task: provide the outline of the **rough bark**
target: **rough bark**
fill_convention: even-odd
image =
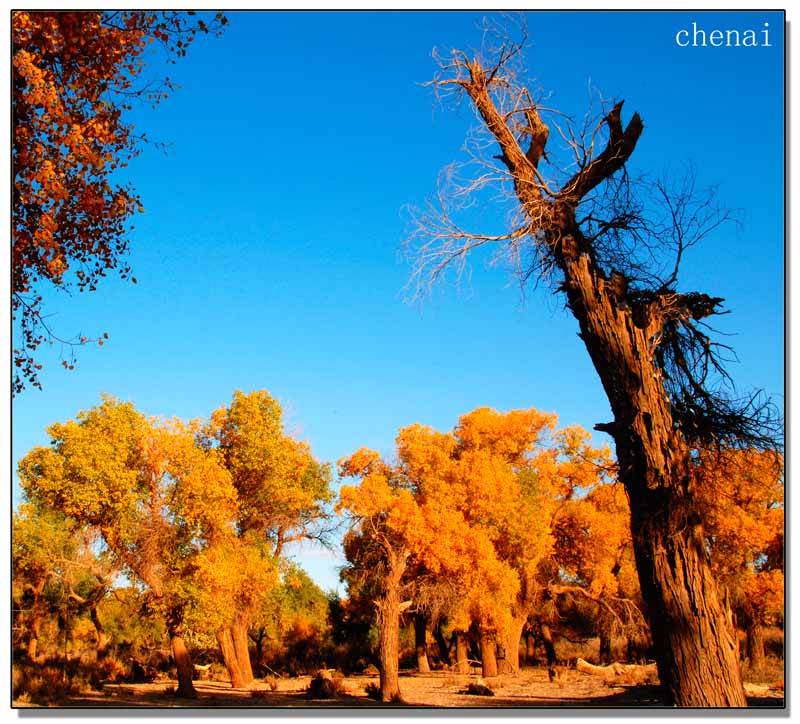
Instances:
[[[248,632],[248,623],[244,620],[238,620],[231,628],[231,633],[234,650],[243,682],[245,686],[249,684],[254,680],[254,676],[249,651]]]
[[[401,700],[399,681],[399,639],[401,604],[400,584],[406,566],[407,552],[389,549],[387,553],[387,571],[383,584],[383,594],[377,604],[378,613],[380,673],[381,702],[388,703]]]
[[[197,695],[192,682],[193,667],[189,653],[181,636],[175,633],[171,633],[171,647],[173,659],[175,663],[178,677],[178,683],[177,696],[187,698],[196,698]]]
[[[455,633],[456,639],[456,657],[455,668],[458,673],[470,673],[470,667],[468,649],[468,641],[465,633],[459,631]]]
[[[637,113],[623,129],[620,102],[605,116],[608,138],[606,148],[578,171],[554,197],[546,197],[536,169],[547,139],[546,127],[534,107],[527,111],[532,132],[541,147],[531,158],[525,155],[493,101],[489,87],[495,73],[488,73],[477,60],[464,64],[469,76],[458,80],[502,150],[501,159],[509,169],[522,210],[530,217],[551,261],[562,274],[567,303],[580,328],[580,335],[599,375],[614,414],[614,421],[597,427],[614,437],[621,480],[629,494],[634,550],[643,596],[648,608],[659,675],[673,702],[680,706],[746,706],[730,622],[724,616],[703,544],[702,530],[691,500],[690,453],[672,417],[670,403],[654,358],[654,347],[670,319],[699,312],[681,306],[680,294],[656,292],[650,302],[631,302],[610,283],[597,263],[592,241],[584,237],[576,219],[576,209],[584,197],[623,167],[634,150],[644,127]]]
[[[496,677],[498,674],[498,668],[496,652],[496,637],[494,632],[482,630],[479,636],[482,668],[482,675],[484,678],[489,677]]]
[[[417,612],[414,616],[415,636],[415,641],[417,660],[417,665],[419,673],[430,673],[430,667],[427,652],[427,619],[424,613]]]
[[[217,638],[226,668],[233,688],[242,688],[246,685],[244,679],[235,650],[233,639],[230,629],[224,628],[217,632]]]

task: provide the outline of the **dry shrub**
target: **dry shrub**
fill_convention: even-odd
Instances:
[[[24,703],[58,703],[72,695],[84,693],[90,690],[90,685],[85,675],[76,671],[74,666],[65,668],[56,661],[51,660],[42,664],[15,664],[12,679],[12,699]]]
[[[763,666],[757,667],[751,667],[749,662],[744,665],[742,671],[744,680],[751,683],[770,683],[782,681],[785,675],[784,660],[773,655],[766,655]]]
[[[263,681],[266,685],[270,691],[276,691],[278,687],[278,680],[274,677],[265,677]]]
[[[332,673],[325,669],[321,669],[312,679],[306,693],[307,698],[312,699],[332,699],[344,693],[344,676],[339,672]]]
[[[381,693],[380,686],[374,682],[370,682],[365,686],[365,690],[367,697],[374,700],[379,701],[381,700]]]

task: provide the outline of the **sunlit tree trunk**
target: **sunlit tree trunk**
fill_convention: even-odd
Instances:
[[[243,688],[245,683],[236,653],[231,632],[229,628],[222,628],[217,633],[217,638],[226,668],[228,672],[231,682],[232,688]]]
[[[387,571],[383,584],[383,594],[377,603],[379,632],[380,686],[382,702],[388,703],[397,701],[401,699],[399,683],[399,644],[400,622],[400,588],[401,580],[406,568],[407,552],[390,549],[387,553]]]
[[[466,634],[460,631],[455,632],[456,640],[456,662],[455,664],[457,673],[470,673],[470,668],[468,646],[468,642]]]
[[[483,677],[496,677],[498,674],[498,669],[496,651],[496,637],[494,632],[486,630],[481,630],[479,638],[480,646],[482,669],[482,673]]]
[[[172,655],[177,669],[178,683],[177,696],[187,698],[196,698],[197,695],[192,682],[193,667],[189,653],[181,636],[176,633],[170,635]]]
[[[417,612],[414,616],[415,638],[418,671],[421,673],[430,673],[430,668],[427,652],[427,620],[424,613]]]
[[[247,631],[248,625],[247,620],[237,620],[231,628],[231,632],[234,649],[244,685],[250,684],[254,679],[249,650],[249,643]]]
[[[526,622],[526,618],[517,618],[512,620],[509,629],[504,637],[505,661],[506,670],[501,673],[518,673],[520,668],[520,645],[522,637],[522,632]]]

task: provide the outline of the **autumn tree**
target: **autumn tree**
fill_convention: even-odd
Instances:
[[[763,626],[782,620],[784,601],[784,572],[783,568],[784,508],[783,458],[773,451],[750,449],[705,451],[697,460],[698,490],[697,497],[702,508],[713,568],[724,589],[730,594],[732,608],[746,634],[745,655],[753,669],[760,669],[764,663]]]
[[[595,426],[613,437],[621,480],[630,499],[632,537],[642,593],[647,606],[659,676],[672,702],[680,706],[745,706],[733,629],[720,600],[705,546],[705,537],[693,489],[692,460],[694,450],[710,444],[771,444],[770,409],[753,397],[737,402],[719,383],[726,380],[720,346],[710,339],[705,320],[720,313],[723,300],[698,291],[679,292],[679,270],[686,251],[718,228],[726,218],[709,195],[694,191],[692,177],[685,184],[633,182],[625,168],[645,129],[638,113],[624,123],[622,100],[576,129],[567,117],[547,108],[533,87],[524,85],[522,42],[511,41],[505,28],[498,34],[488,27],[484,49],[474,55],[458,50],[438,56],[439,72],[431,84],[441,96],[468,100],[477,115],[478,128],[469,146],[472,168],[449,169],[430,208],[416,212],[409,247],[414,258],[417,287],[421,292],[480,247],[493,244],[525,283],[548,282],[564,299],[606,393],[615,419]],[[504,198],[512,225],[504,232],[467,230],[458,211],[489,199]]]
[[[45,299],[50,289],[92,291],[109,272],[116,270],[122,278],[136,281],[127,262],[129,222],[142,203],[131,186],[118,183],[119,173],[148,139],[124,119],[136,99],[157,105],[174,88],[168,77],[159,83],[145,83],[141,77],[150,46],[162,48],[170,61],[183,55],[198,33],[218,33],[227,22],[222,13],[207,22],[191,13],[168,11],[24,11],[12,12],[12,153],[13,175],[12,212],[12,311],[20,337],[14,349],[15,376],[12,389],[18,394],[27,384],[40,388],[38,351],[43,342],[58,343],[71,349],[88,341],[87,337],[65,338],[55,331],[45,313]],[[74,353],[61,363],[70,369],[74,363]],[[106,334],[95,341],[102,345]]]
[[[332,498],[329,485],[331,475],[330,466],[319,462],[314,458],[307,443],[297,440],[286,432],[280,403],[263,390],[250,393],[235,391],[231,405],[215,410],[200,436],[201,443],[208,449],[216,452],[230,475],[237,497],[236,532],[241,541],[249,540],[253,545],[269,547],[261,554],[277,562],[288,544],[309,540],[325,543],[331,529],[327,507]],[[229,607],[237,613],[231,621],[229,633],[245,685],[254,679],[249,653],[248,630],[253,617],[261,606],[257,598],[243,593],[228,600],[241,605]],[[244,578],[240,580],[245,589],[252,590],[251,582]]]
[[[29,501],[40,501],[96,531],[111,555],[123,570],[147,587],[153,609],[164,615],[178,672],[179,696],[194,696],[191,661],[183,637],[189,596],[186,585],[197,569],[198,555],[232,537],[236,510],[236,492],[217,452],[202,449],[195,442],[196,429],[175,420],[166,421],[147,417],[135,410],[132,404],[105,397],[101,404],[78,415],[77,419],[49,426],[50,446],[33,448],[19,464],[20,483]]]

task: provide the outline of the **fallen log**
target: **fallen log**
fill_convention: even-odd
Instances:
[[[602,677],[608,684],[620,684],[635,685],[647,683],[658,683],[658,677],[656,663],[642,665],[636,664],[626,664],[614,663],[602,666],[594,665],[579,657],[576,662],[576,667],[578,671],[588,674]]]

